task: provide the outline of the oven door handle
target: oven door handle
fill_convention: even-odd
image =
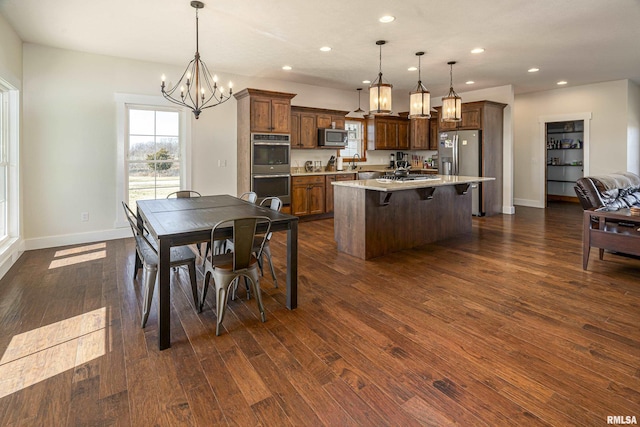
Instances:
[[[268,146],[274,145],[279,146],[290,146],[290,143],[286,142],[261,142],[255,141],[254,140],[253,145]]]
[[[257,179],[264,178],[277,178],[290,177],[290,174],[264,174],[262,175],[253,175],[253,178],[259,178]]]

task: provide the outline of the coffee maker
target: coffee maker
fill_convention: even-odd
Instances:
[[[394,169],[395,167],[395,160],[394,155],[392,152],[390,155],[390,159],[389,168]]]
[[[409,164],[407,160],[405,159],[409,157],[404,152],[398,151],[400,152],[396,152],[396,165],[395,163],[396,168],[406,168]]]

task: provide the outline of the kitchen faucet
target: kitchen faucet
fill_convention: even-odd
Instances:
[[[352,162],[351,169],[354,170],[355,170],[357,166],[356,165],[355,161],[356,155],[360,160],[360,157],[358,153],[355,153],[352,158]]]

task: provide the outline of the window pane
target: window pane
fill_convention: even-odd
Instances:
[[[135,206],[136,200],[155,199],[155,183],[156,185],[155,171],[148,167],[147,163],[131,163],[129,166],[129,207]]]
[[[179,114],[176,112],[156,111],[156,135],[179,136]]]
[[[179,141],[178,137],[158,137],[157,141],[157,145],[158,153],[156,153],[157,160],[179,159]],[[165,152],[161,152],[161,150],[165,150]]]
[[[146,135],[154,135],[154,131],[155,113],[153,110],[141,110],[129,109],[129,134]]]
[[[128,155],[129,160],[140,160],[155,159],[155,150],[156,152],[155,144],[153,136],[129,136],[129,151]]]

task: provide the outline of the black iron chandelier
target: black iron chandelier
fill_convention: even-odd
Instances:
[[[196,9],[196,50],[194,59],[190,61],[177,84],[169,87],[165,86],[165,75],[162,76],[161,92],[166,99],[173,103],[192,110],[197,120],[202,110],[216,106],[227,101],[232,96],[232,82],[229,83],[229,90],[228,94],[224,94],[224,87],[217,85],[217,75],[212,76],[205,63],[200,59],[198,37],[198,9],[204,8],[204,3],[197,1],[191,1],[190,5]]]

